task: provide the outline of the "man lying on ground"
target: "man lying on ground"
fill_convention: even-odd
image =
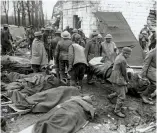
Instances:
[[[59,104],[54,108],[49,111],[48,113],[41,117],[41,118],[35,125],[33,129],[33,133],[72,133],[76,132],[82,128],[86,125],[87,121],[94,118],[94,114],[95,110],[92,105],[92,102],[91,97],[87,96],[82,97],[80,96],[76,96],[74,97],[70,97],[72,98],[68,100],[63,103]]]
[[[7,75],[9,80],[10,80],[11,83],[7,84],[3,84],[4,89],[8,91],[12,90],[17,91],[21,91],[23,94],[28,95],[32,95],[38,92],[42,92],[41,91],[49,89],[55,87],[59,86],[59,81],[53,74],[51,75],[47,75],[44,73],[39,73],[27,75],[15,73],[11,73]]]

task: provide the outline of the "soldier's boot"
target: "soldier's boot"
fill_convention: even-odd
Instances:
[[[144,103],[153,105],[154,103],[147,99],[147,97],[143,95],[141,95],[141,97]]]
[[[79,79],[78,84],[80,86],[80,90],[82,94],[83,92],[83,84],[81,79],[80,81]]]
[[[122,118],[126,117],[125,114],[124,115],[121,111],[121,109],[123,105],[124,100],[123,100],[119,98],[117,98],[117,101],[116,106],[114,112],[116,115]]]
[[[92,75],[88,74],[87,77],[87,83],[90,85],[94,84],[94,80]]]

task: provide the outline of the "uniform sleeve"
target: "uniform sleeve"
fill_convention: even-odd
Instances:
[[[128,82],[128,78],[126,69],[127,67],[127,65],[125,61],[124,60],[121,64],[121,69],[122,75],[126,81],[127,82]]]
[[[142,77],[146,77],[147,71],[151,62],[152,58],[152,53],[148,53],[146,56],[146,58],[144,60],[144,64],[142,70],[142,74],[141,72]]]
[[[69,71],[71,69],[74,61],[74,49],[72,45],[69,46],[68,56],[69,66]]]
[[[116,45],[113,41],[113,45],[114,49],[118,47]]]
[[[114,51],[115,51],[117,55],[119,52],[119,51],[116,44],[113,42]]]

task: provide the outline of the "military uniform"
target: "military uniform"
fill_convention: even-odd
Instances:
[[[50,43],[51,36],[47,35],[49,34],[44,33],[43,36],[43,40],[46,52],[47,52],[48,57],[48,61],[50,61],[50,56],[48,55],[50,55],[49,51]]]
[[[57,36],[52,40],[50,47],[50,57],[52,61],[53,59],[53,58],[55,54],[55,50],[58,43],[61,39],[61,37]]]
[[[139,42],[143,50],[145,50],[147,47],[148,39],[148,35],[145,35],[141,33],[139,36]]]
[[[121,109],[123,105],[125,98],[126,98],[127,86],[128,79],[126,70],[127,66],[127,64],[126,60],[123,55],[122,53],[118,55],[115,60],[112,72],[110,78],[108,80],[112,83],[113,87],[114,88],[116,93],[114,93],[115,95],[111,94],[110,97],[111,98],[115,97],[116,96],[117,96],[117,101],[114,112],[117,113],[121,112]]]
[[[154,49],[156,46],[156,33],[153,33],[150,39],[150,43],[149,50]]]
[[[10,39],[11,40],[13,40],[8,28],[7,30],[3,29],[2,29],[1,34],[1,38],[2,50],[2,54],[8,54],[6,53],[10,51],[12,47]]]
[[[32,44],[32,56],[31,61],[32,67],[34,71],[34,72],[38,72],[40,71],[40,67],[48,64],[48,58],[47,53],[45,49],[43,41],[39,40],[40,39],[35,38]]]
[[[31,49],[33,40],[34,40],[34,30],[30,28],[26,30],[26,35],[28,42],[28,48]]]
[[[148,78],[151,83],[150,86],[149,91],[151,92],[145,92],[144,96],[145,95],[148,95],[148,93],[152,93],[156,88],[156,48],[155,48],[151,50],[147,55],[144,61],[144,64],[142,70],[142,74],[141,72],[142,77],[144,77]]]
[[[76,43],[73,43],[73,44],[69,46],[69,50],[68,55],[69,53],[68,57],[69,61],[69,73],[71,77],[70,81],[70,85],[75,86],[77,85],[77,83],[78,81],[78,85],[81,86],[82,88],[82,80],[86,71],[86,68],[88,64],[85,56],[84,49],[83,47]]]
[[[97,57],[101,56],[101,45],[98,44],[97,39],[93,39],[95,38],[92,39],[86,44],[85,49],[85,55],[87,59],[87,63],[88,62],[95,57]],[[90,83],[93,77],[93,73],[90,72],[90,68],[88,68],[87,81],[89,83]]]
[[[67,78],[67,76],[65,72],[66,69],[64,68],[68,68],[68,51],[69,47],[72,43],[72,41],[68,39],[64,40],[64,39],[60,41],[59,41],[56,47],[55,56],[55,63],[57,67],[58,69],[59,67],[60,78],[62,79]],[[66,30],[65,32],[67,32]]]

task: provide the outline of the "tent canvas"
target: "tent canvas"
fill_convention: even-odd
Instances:
[[[126,46],[128,46],[132,48],[132,52],[131,56],[128,60],[128,64],[132,66],[141,66],[143,62],[143,52],[141,47],[139,43],[132,32],[130,27],[125,19],[122,14],[123,13],[117,12],[94,12],[95,15],[98,20],[98,29],[100,33],[104,36],[109,33],[110,34],[112,34],[113,38],[113,40],[116,44],[119,49],[121,49]]]

